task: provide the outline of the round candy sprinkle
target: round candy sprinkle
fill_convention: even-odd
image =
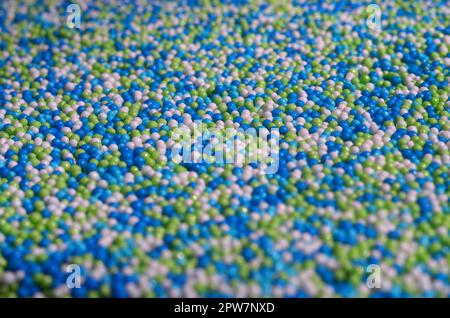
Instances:
[[[450,293],[449,271],[450,255],[450,162],[449,7],[447,1],[384,1],[380,7],[359,1],[135,1],[84,1],[67,11],[70,2],[32,1],[14,4],[0,2],[0,277],[0,297],[330,297],[448,297]],[[278,132],[278,150],[274,172],[264,173],[271,160],[231,162],[217,162],[214,155],[202,156],[202,148],[217,144],[227,129],[247,131],[264,129]],[[180,127],[220,133],[193,151],[190,163],[173,155]],[[245,134],[236,135],[236,143],[246,149]]]

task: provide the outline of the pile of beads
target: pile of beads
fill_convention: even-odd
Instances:
[[[448,1],[385,1],[378,7],[363,1],[265,1],[261,0],[185,1],[80,1],[79,27],[68,22],[75,14],[66,11],[69,1],[0,1],[0,296],[5,297],[216,297],[268,296],[279,297],[364,297],[449,296],[450,230],[450,111],[449,90],[450,8]],[[244,165],[176,162],[171,158],[174,129],[200,120],[207,128],[273,128],[279,131],[279,167],[274,174],[261,173],[259,162]],[[78,266],[79,272],[66,271],[70,264]]]

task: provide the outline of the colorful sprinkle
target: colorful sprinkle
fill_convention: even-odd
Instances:
[[[0,297],[363,297],[450,297],[450,211],[449,204],[450,182],[450,6],[448,1],[381,1],[378,6],[368,1],[125,1],[115,0],[70,2],[64,1],[0,1]],[[272,129],[279,132],[278,164],[275,173],[263,173],[267,162],[218,163],[213,161],[185,162],[172,158],[177,129],[183,126],[193,128],[199,121],[203,129]]]

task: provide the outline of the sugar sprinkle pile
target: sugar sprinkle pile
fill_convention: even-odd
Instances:
[[[71,1],[0,1],[0,297],[374,297],[449,297],[450,229],[450,98],[450,5],[448,1],[382,1],[374,18],[370,1],[79,1],[79,26],[70,24],[71,12],[66,11]],[[172,132],[181,125],[189,125],[199,120],[207,128],[276,128],[279,132],[279,168],[274,174],[262,174],[258,164],[176,163],[170,156],[174,143]],[[68,284],[70,264],[80,267],[80,287]],[[372,286],[370,267],[379,270],[380,286]]]

